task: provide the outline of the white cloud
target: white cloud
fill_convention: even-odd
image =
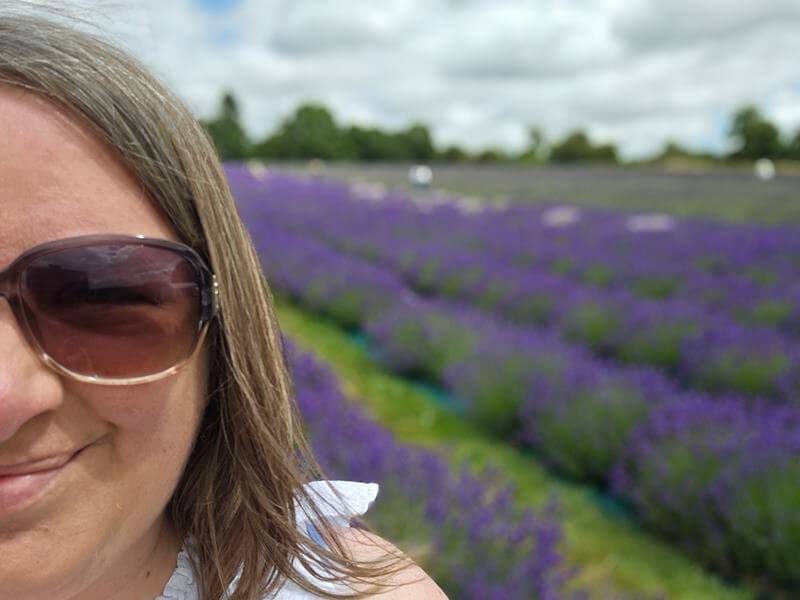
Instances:
[[[396,44],[405,24],[412,22],[416,15],[414,3],[392,0],[384,0],[380,3],[363,0],[349,0],[345,3],[338,1],[317,1],[286,4],[276,16],[268,42],[278,51],[298,55],[354,50],[366,47]]]
[[[526,79],[539,79],[568,77],[575,73],[601,67],[618,58],[619,48],[603,20],[593,11],[582,10],[569,3],[543,3],[539,5],[524,2],[504,3],[497,2],[485,5],[446,21],[447,25],[428,33],[433,38],[429,44],[436,50],[445,74],[461,77],[493,79],[519,78]]]
[[[236,91],[247,127],[257,137],[270,131],[302,101],[317,100],[330,106],[340,121],[397,128],[418,120],[429,124],[438,143],[456,143],[474,149],[495,145],[519,150],[526,144],[528,127],[538,124],[551,140],[581,126],[598,139],[618,143],[625,155],[636,156],[657,150],[668,138],[695,148],[725,148],[725,120],[742,103],[756,103],[787,132],[800,128],[800,4],[795,0],[586,0],[381,0],[243,0],[231,10],[206,12],[189,0],[100,3],[100,23],[172,86],[200,116],[211,116],[225,87]],[[97,3],[79,2],[95,11]]]
[[[625,0],[617,3],[610,12],[613,30],[626,42],[636,49],[649,49],[682,46],[689,44],[702,44],[744,34],[774,24],[793,24],[795,30],[800,24],[800,5],[794,0],[728,0],[724,3],[717,0]]]

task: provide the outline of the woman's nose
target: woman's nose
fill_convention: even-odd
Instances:
[[[44,365],[29,345],[12,313],[10,306],[4,298],[0,298],[0,444],[10,439],[29,422],[39,416],[55,409],[61,404],[63,392],[59,376]]]

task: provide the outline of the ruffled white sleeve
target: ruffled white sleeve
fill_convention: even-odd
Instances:
[[[304,486],[321,516],[348,527],[350,519],[365,514],[377,496],[379,489],[378,484],[346,481],[313,481]],[[177,566],[162,592],[155,600],[198,600],[199,596],[188,552],[191,547],[188,543],[180,552],[177,558]],[[317,517],[303,502],[295,501],[296,526],[314,539],[316,529],[313,522]],[[317,597],[303,590],[293,582],[287,581],[277,593],[263,600],[311,600]],[[344,591],[341,586],[316,580],[301,564],[295,562],[295,567],[299,573],[318,586],[329,591],[338,592]],[[234,591],[238,576],[231,585],[228,593]]]

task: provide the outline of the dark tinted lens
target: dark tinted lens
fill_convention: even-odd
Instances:
[[[22,293],[30,327],[45,352],[64,367],[80,374],[108,378],[130,378],[154,374],[170,368],[189,356],[194,348],[199,325],[201,306],[198,276],[192,263],[180,254],[165,248],[135,244],[108,244],[59,250],[36,258],[26,267],[22,281]]]

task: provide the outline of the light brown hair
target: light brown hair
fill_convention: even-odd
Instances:
[[[241,573],[233,599],[254,600],[277,590],[287,577],[308,591],[322,597],[337,597],[301,576],[297,564],[318,575],[353,585],[357,582],[378,584],[402,566],[395,557],[370,563],[355,563],[325,524],[321,524],[331,547],[320,548],[295,527],[294,498],[304,501],[317,516],[322,516],[315,500],[303,491],[302,483],[322,477],[302,433],[270,293],[259,260],[240,218],[219,160],[207,133],[181,101],[134,59],[102,37],[31,8],[24,11],[0,10],[0,83],[17,86],[55,102],[88,123],[115,150],[186,244],[197,250],[215,272],[220,286],[221,314],[209,333],[208,405],[194,447],[167,511],[179,536],[192,542],[192,557],[201,600],[221,599],[236,575]],[[304,548],[312,547],[321,558],[315,560]]]

